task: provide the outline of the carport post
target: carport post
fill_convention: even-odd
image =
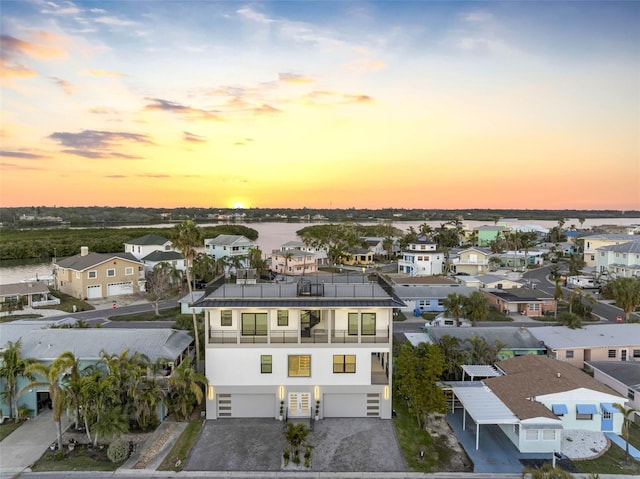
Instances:
[[[479,423],[476,423],[476,450],[480,449],[479,448]]]
[[[466,430],[466,407],[463,407],[463,420],[462,424],[463,426],[463,430]]]

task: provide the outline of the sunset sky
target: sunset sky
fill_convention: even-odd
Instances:
[[[0,52],[0,198],[2,206],[96,206],[309,208],[513,208],[640,209],[640,1],[592,2],[278,1],[91,1],[2,0],[0,7],[2,40]]]

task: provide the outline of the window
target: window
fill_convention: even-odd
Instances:
[[[116,273],[115,274],[115,269],[107,269],[107,277],[115,277]]]
[[[542,430],[542,440],[545,441],[554,441],[556,437],[556,430],[552,429],[546,429]]]
[[[617,354],[617,351],[615,349],[611,349],[609,350],[608,351],[608,358],[616,358]]]
[[[241,334],[245,336],[267,336],[267,313],[242,313],[242,330]]]
[[[272,373],[272,355],[261,355],[260,359],[261,363],[261,373],[264,374],[268,374]]]
[[[525,440],[530,441],[537,441],[538,439],[538,430],[536,429],[526,429],[525,432]]]
[[[221,326],[232,326],[232,311],[230,310],[222,310],[220,314],[221,314],[221,318],[220,320]]]
[[[640,358],[640,349],[634,349],[633,352],[633,358]]]
[[[333,373],[356,373],[356,355],[333,355]]]
[[[289,355],[288,358],[288,377],[310,377],[310,355]]]
[[[362,313],[361,318],[361,335],[376,335],[376,313]]]
[[[514,424],[513,427],[514,434],[517,436],[519,436],[520,428],[519,424]]]
[[[539,303],[529,304],[529,309],[532,311],[539,311],[540,309],[540,305]]]
[[[567,350],[565,356],[568,359],[574,358],[574,351],[572,350]]]
[[[592,414],[584,414],[576,413],[576,420],[592,420],[593,416]]]
[[[288,326],[289,322],[288,319],[289,311],[287,310],[278,310],[277,313],[277,325],[280,326]]]
[[[125,275],[133,275],[134,272],[133,267],[126,267],[125,270]]]
[[[629,399],[633,401],[635,400],[635,391],[632,389],[628,389],[627,394],[628,399]]]
[[[93,279],[97,278],[97,271],[93,270],[94,271],[88,271],[88,279]]]
[[[358,335],[358,313],[348,313],[348,334],[351,335]]]
[[[603,409],[602,414],[602,418],[606,420],[612,419],[612,415],[611,412],[607,411]]]

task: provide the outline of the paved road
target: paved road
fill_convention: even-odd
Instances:
[[[113,309],[109,307],[74,313],[59,312],[61,316],[84,320],[92,326],[96,326],[97,324],[101,324],[105,327],[118,328],[162,328],[171,327],[173,321],[109,321],[110,317],[148,312],[154,310],[152,303],[144,303],[125,306],[120,306]],[[176,300],[168,300],[159,303],[159,310],[169,309],[177,306]]]

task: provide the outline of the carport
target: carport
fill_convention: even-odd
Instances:
[[[519,424],[519,420],[511,411],[490,389],[485,386],[479,387],[453,387],[453,392],[463,406],[463,430],[466,430],[466,414],[468,413],[476,425],[476,441],[475,448],[479,450],[479,433],[481,424],[493,424],[497,425],[506,424]]]

